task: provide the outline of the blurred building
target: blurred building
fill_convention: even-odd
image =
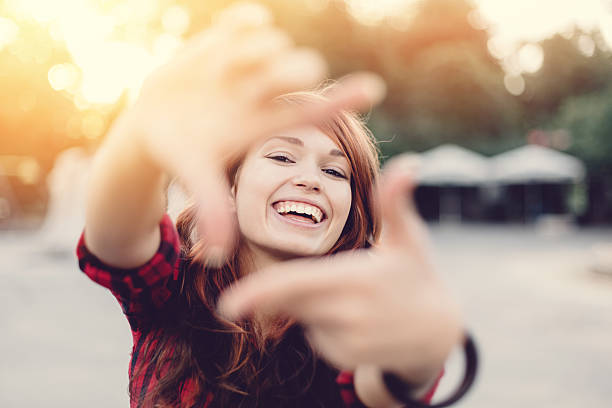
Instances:
[[[462,221],[533,222],[544,216],[572,216],[572,211],[569,200],[575,186],[583,180],[585,173],[584,163],[574,157],[556,150],[536,145],[527,145],[490,158],[485,157],[461,147],[447,144],[422,153],[422,164],[419,174],[419,184],[415,196],[417,207],[422,216],[429,221]]]

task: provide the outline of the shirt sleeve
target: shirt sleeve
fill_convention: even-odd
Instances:
[[[353,373],[349,371],[341,371],[337,377],[336,382],[339,387],[342,400],[345,408],[362,408],[366,406],[358,399],[355,389]],[[444,371],[442,371],[438,378],[427,393],[421,398],[421,402],[430,404],[434,394],[443,375]]]
[[[162,308],[171,298],[174,290],[179,268],[178,263],[180,250],[178,233],[167,213],[160,222],[161,239],[159,248],[153,257],[146,263],[138,267],[128,269],[115,267],[106,264],[90,252],[87,247],[82,232],[77,248],[77,255],[80,269],[93,281],[109,289],[119,302],[133,330],[137,330],[139,325],[144,319]]]

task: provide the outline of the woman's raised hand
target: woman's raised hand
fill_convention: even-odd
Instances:
[[[210,255],[227,252],[234,238],[233,219],[227,205],[228,189],[223,172],[223,162],[228,156],[246,147],[257,139],[291,127],[319,121],[340,109],[359,109],[368,108],[382,99],[385,86],[379,78],[371,74],[356,75],[339,85],[326,103],[303,107],[289,107],[271,103],[273,98],[284,93],[311,89],[325,79],[327,69],[323,59],[316,51],[296,47],[285,33],[272,26],[270,14],[261,6],[243,3],[232,7],[221,13],[211,27],[192,38],[172,61],[154,72],[145,82],[138,100],[127,116],[130,128],[149,159],[162,170],[178,177],[200,205],[200,228]]]
[[[435,272],[431,257],[428,238],[424,225],[413,208],[411,196],[415,181],[409,159],[391,161],[384,172],[378,196],[383,214],[383,235],[381,245],[368,250],[355,251],[318,259],[307,259],[285,262],[266,270],[254,273],[242,279],[224,293],[219,302],[219,311],[230,320],[248,316],[282,315],[295,319],[303,324],[311,342],[329,361],[342,368],[354,369],[359,365],[374,365],[383,369],[394,371],[416,381],[425,381],[438,373],[449,353],[462,338],[462,322],[457,306]]]

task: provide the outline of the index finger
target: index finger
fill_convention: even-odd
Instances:
[[[317,125],[327,120],[340,111],[364,111],[381,102],[386,93],[386,85],[380,76],[369,72],[358,72],[350,75],[340,80],[320,101],[308,103],[301,105],[276,104],[257,118],[261,129],[265,129],[265,136],[287,129],[308,125]]]
[[[425,254],[429,252],[429,238],[426,227],[419,215],[414,202],[414,191],[416,187],[416,175],[420,161],[415,154],[404,154],[393,158],[385,166],[378,190],[378,197],[382,211],[383,225],[382,243],[381,248],[407,250],[415,254]]]
[[[336,256],[326,259],[290,261],[284,262],[265,271],[257,272],[242,279],[237,282],[223,293],[218,302],[218,310],[222,315],[231,320],[236,320],[252,313],[256,310],[273,313],[283,313],[299,319],[299,305],[315,298],[335,294],[339,291],[353,290],[365,286],[360,278],[365,273],[371,272],[363,258],[362,254],[352,254],[352,257]]]

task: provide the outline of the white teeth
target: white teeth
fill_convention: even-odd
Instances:
[[[311,216],[314,220],[317,223],[321,222],[323,215],[322,211],[318,208],[314,206],[300,202],[296,203],[292,202],[280,202],[275,206],[276,212],[281,213],[295,212],[297,213]]]

